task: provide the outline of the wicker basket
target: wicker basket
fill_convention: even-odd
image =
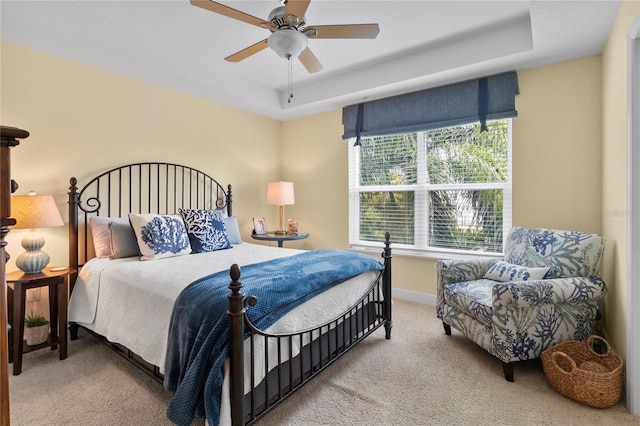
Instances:
[[[596,408],[606,408],[615,405],[620,399],[624,380],[622,359],[610,349],[608,342],[599,336],[591,335],[586,342],[578,341],[570,341],[562,342],[547,349],[542,354],[542,360],[544,372],[551,386],[563,395],[577,402]],[[597,340],[601,341],[606,349],[606,353],[601,354],[594,351],[594,344]]]
[[[33,327],[26,327],[24,332],[27,345],[34,346],[45,342],[48,340],[49,332],[49,324]]]

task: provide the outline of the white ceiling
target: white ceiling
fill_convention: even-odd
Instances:
[[[379,23],[380,33],[374,40],[309,39],[309,47],[324,66],[320,72],[309,74],[297,59],[293,65],[293,101],[287,104],[288,65],[269,48],[239,63],[226,62],[223,58],[267,37],[270,31],[190,5],[189,0],[33,1],[1,0],[0,4],[1,36],[4,40],[265,116],[279,121],[331,110],[350,104],[510,70],[518,70],[601,54],[621,0],[545,1],[506,0],[438,1],[346,1],[312,0],[306,14],[307,25]],[[281,4],[276,0],[220,1],[225,5],[266,20],[270,11]]]

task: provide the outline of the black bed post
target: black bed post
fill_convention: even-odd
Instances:
[[[383,293],[384,297],[383,306],[383,317],[385,320],[385,325],[386,339],[391,339],[391,330],[393,326],[392,315],[392,287],[391,262],[390,233],[386,231],[385,236],[385,246],[382,255],[384,259],[384,264],[385,266],[383,278]]]
[[[227,213],[230,218],[232,215],[232,188],[231,184],[229,184],[227,190],[226,201],[227,209]]]
[[[79,243],[78,238],[78,209],[77,180],[75,177],[71,177],[68,195],[69,213],[69,267],[77,271],[69,276],[69,295],[72,293],[78,273],[77,274],[78,264],[78,247]],[[69,324],[70,340],[76,340],[78,336],[78,325],[74,323]]]
[[[227,295],[228,301],[228,308],[227,312],[230,324],[229,333],[230,344],[229,348],[230,368],[230,392],[232,425],[236,426],[244,424],[244,409],[243,405],[244,393],[244,361],[243,357],[244,353],[244,315],[246,310],[244,307],[243,301],[245,294],[241,291],[243,284],[239,281],[241,273],[240,268],[237,264],[233,264],[230,269],[231,282],[228,287],[232,292]]]
[[[75,177],[71,177],[68,195],[69,213],[69,248],[69,267],[77,270],[78,266],[78,224],[77,195],[77,180]],[[70,276],[70,285],[69,294],[71,294],[77,276],[77,272]]]

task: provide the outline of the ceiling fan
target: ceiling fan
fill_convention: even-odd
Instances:
[[[266,20],[242,12],[214,1],[206,0],[190,0],[192,5],[269,30],[272,34],[267,38],[225,58],[225,60],[232,62],[239,62],[269,47],[280,56],[289,60],[297,57],[310,74],[322,70],[322,65],[307,45],[308,38],[329,39],[375,39],[379,32],[379,24],[359,24],[307,26],[305,20],[305,13],[311,0],[282,0],[283,6],[273,9]]]

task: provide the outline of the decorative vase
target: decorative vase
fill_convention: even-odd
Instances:
[[[25,327],[25,336],[27,345],[34,346],[46,342],[48,338],[49,334],[49,324],[33,327]]]

